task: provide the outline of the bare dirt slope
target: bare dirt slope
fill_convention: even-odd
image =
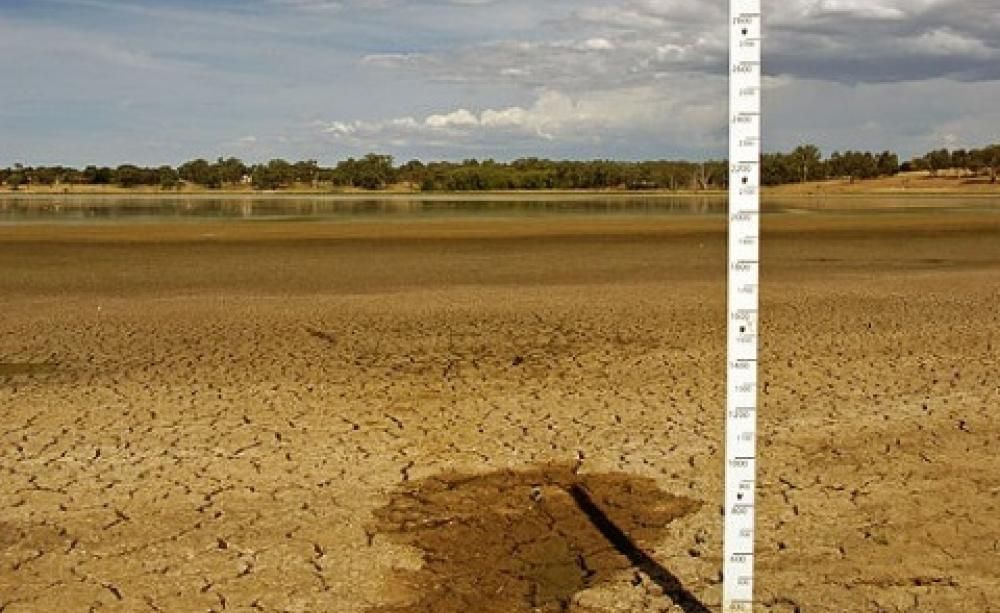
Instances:
[[[398,224],[270,224],[0,228],[0,611],[447,611],[452,610],[717,611],[719,592],[725,296],[725,241],[721,219],[572,220]],[[988,213],[794,216],[766,219],[758,582],[762,611],[990,611],[1000,602],[1000,391],[1000,216]]]
[[[992,182],[988,176],[969,176],[954,170],[941,172],[935,175],[925,171],[908,172],[890,176],[861,180],[837,179],[786,184],[768,188],[764,191],[770,195],[780,196],[784,195],[845,196],[898,194],[915,196],[928,195],[975,196],[994,197],[1000,193],[1000,183]]]

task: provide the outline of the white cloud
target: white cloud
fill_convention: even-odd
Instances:
[[[505,82],[510,84],[531,87],[555,87],[583,90],[639,84],[664,73],[693,71],[719,73],[723,70],[726,45],[721,36],[705,35],[668,39],[619,35],[614,39],[605,36],[541,41],[521,41],[515,40],[493,41],[470,47],[457,48],[441,53],[397,53],[368,55],[363,60],[367,65],[424,76],[437,81],[467,83]]]
[[[378,148],[395,139],[422,137],[459,145],[488,141],[520,145],[557,140],[562,143],[607,141],[655,134],[655,139],[664,142],[681,139],[687,144],[707,148],[721,146],[725,112],[712,102],[724,95],[724,82],[703,79],[679,85],[679,92],[653,86],[646,86],[573,95],[553,90],[542,91],[530,106],[513,106],[495,109],[488,108],[476,113],[464,108],[430,115],[423,119],[404,117],[373,121],[330,121],[322,127],[329,138],[354,145]]]
[[[580,44],[580,48],[591,51],[608,51],[616,49],[616,45],[607,39],[599,37],[591,38],[584,41]]]
[[[997,49],[990,48],[984,41],[956,32],[948,28],[936,28],[910,38],[901,40],[900,45],[903,50],[913,53],[934,56],[962,56],[979,59],[990,59],[1000,57]]]
[[[830,15],[847,15],[858,18],[869,19],[898,20],[906,17],[905,8],[894,6],[894,2],[866,0],[821,0],[810,5],[804,13],[811,16]],[[790,3],[793,7],[796,3]]]
[[[428,127],[436,129],[463,128],[480,125],[479,119],[469,111],[465,109],[460,109],[446,114],[437,114],[428,116],[424,122]]]
[[[296,10],[300,10],[312,12],[333,12],[343,10],[345,3],[338,0],[271,0],[272,3],[281,7]]]

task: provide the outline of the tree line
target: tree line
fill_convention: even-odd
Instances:
[[[81,169],[62,166],[10,167],[0,169],[0,182],[13,190],[25,185],[57,186],[86,185],[113,185],[125,188],[144,186],[172,190],[187,184],[212,189],[243,185],[260,190],[278,190],[297,186],[378,190],[397,184],[424,191],[541,190],[545,189],[716,190],[728,188],[728,161],[722,160],[699,162],[666,160],[637,162],[604,160],[576,161],[523,158],[509,162],[469,159],[462,162],[423,162],[415,159],[397,166],[392,156],[371,153],[358,159],[350,158],[326,168],[314,160],[291,162],[280,159],[249,165],[235,157],[191,160],[178,166],[144,167],[126,163],[113,168],[91,165]],[[986,175],[995,183],[1000,172],[1000,144],[972,150],[938,150],[901,164],[895,152],[838,151],[825,158],[818,147],[804,144],[787,153],[767,153],[762,156],[761,182],[767,186],[832,179],[866,179],[894,175],[902,171],[923,170],[936,174],[948,168],[972,176]]]
[[[996,183],[1000,174],[1000,145],[991,145],[978,149],[936,150],[901,164],[897,155],[889,150],[879,153],[855,151],[835,152],[824,160],[818,148],[812,145],[803,145],[788,153],[765,154],[762,159],[762,184],[767,185],[777,185],[790,183],[831,179],[867,179],[894,175],[900,172],[928,171],[933,177],[943,171],[956,171],[959,175],[972,177],[987,176],[992,183]]]
[[[192,160],[178,166],[142,167],[126,164],[114,168],[91,166],[81,169],[59,166],[24,167],[20,165],[0,170],[0,181],[13,188],[23,185],[115,185],[120,187],[155,186],[169,190],[188,184],[213,189],[242,185],[263,190],[273,190],[301,186],[376,190],[400,183],[424,191],[533,190],[550,189],[717,189],[725,187],[727,164],[723,161],[694,162],[672,161],[641,162],[595,161],[557,161],[528,157],[510,162],[471,159],[460,162],[423,162],[415,159],[398,166],[389,155],[369,154],[361,158],[344,160],[331,167],[320,166],[315,160],[293,162],[277,159],[265,163],[249,165],[236,158],[219,158],[213,162],[202,159]]]
[[[990,178],[991,183],[997,183],[1000,175],[1000,143],[979,149],[957,149],[953,150],[941,149],[930,152],[923,156],[912,161],[912,169],[927,171],[934,177],[944,170],[957,171],[961,174],[975,177],[985,175]]]
[[[763,185],[771,186],[792,183],[833,179],[868,179],[897,174],[901,169],[898,156],[888,150],[880,153],[855,151],[835,152],[826,159],[822,157],[820,150],[814,145],[804,145],[798,147],[790,153],[771,153],[762,155],[762,168],[761,181]]]

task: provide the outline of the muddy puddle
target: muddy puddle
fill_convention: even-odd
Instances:
[[[653,480],[624,474],[575,474],[572,464],[475,475],[445,474],[409,484],[377,512],[372,532],[416,549],[424,559],[420,570],[397,570],[394,580],[403,596],[397,605],[374,608],[375,613],[563,611],[568,610],[576,593],[620,577],[623,571],[639,572],[662,588],[664,593],[687,612],[709,611],[683,587],[682,581],[648,555],[672,522],[699,510],[701,502],[661,492]]]

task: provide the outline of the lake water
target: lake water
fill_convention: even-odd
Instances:
[[[169,222],[230,219],[236,220],[341,221],[369,219],[412,220],[463,217],[501,218],[543,216],[618,216],[725,215],[728,203],[724,196],[544,194],[515,196],[472,194],[456,195],[362,197],[348,196],[295,196],[287,195],[251,197],[241,195],[213,196],[29,196],[3,195],[0,199],[0,223],[76,223]],[[992,197],[853,197],[821,200],[806,198],[765,199],[765,213],[772,214],[856,213],[860,211],[889,214],[916,210],[967,211],[1000,210],[1000,198]]]

